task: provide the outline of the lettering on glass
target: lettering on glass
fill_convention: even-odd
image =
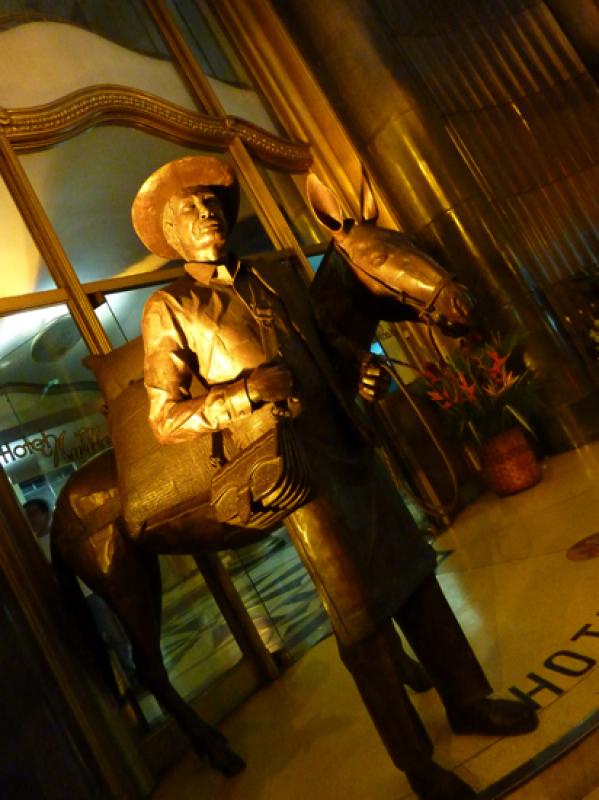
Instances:
[[[14,443],[0,443],[0,458],[4,466],[30,456],[40,456],[52,459],[54,467],[75,461],[79,461],[103,450],[111,445],[110,437],[96,426],[87,426],[76,431],[68,436],[64,430],[56,434],[42,431],[35,437],[26,437],[20,442]]]

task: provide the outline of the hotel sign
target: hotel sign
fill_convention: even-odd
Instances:
[[[111,446],[110,437],[96,426],[87,426],[72,432],[64,430],[57,433],[41,431],[36,437],[26,437],[20,441],[8,443],[0,443],[0,456],[3,466],[7,466],[19,460],[33,456],[48,458],[52,459],[54,468],[66,463],[78,462]]]

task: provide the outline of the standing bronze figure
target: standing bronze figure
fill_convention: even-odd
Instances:
[[[342,335],[323,339],[309,294],[301,281],[283,280],[275,265],[240,262],[226,252],[226,238],[236,217],[237,181],[229,166],[216,158],[200,156],[181,159],[161,167],[143,184],[132,208],[136,232],[152,252],[165,257],[183,257],[187,276],[154,294],[145,305],[142,326],[145,349],[145,380],[150,402],[150,423],[163,445],[221,433],[225,460],[234,459],[277,423],[273,407],[283,408],[309,463],[313,498],[287,516],[285,523],[331,619],[341,655],[392,758],[420,797],[436,800],[476,796],[458,777],[434,764],[431,741],[409,701],[403,682],[401,642],[392,624],[397,621],[442,698],[453,732],[499,735],[525,733],[537,727],[536,715],[526,705],[512,701],[488,699],[492,690],[434,578],[435,554],[422,538],[375,453],[367,428],[349,391],[352,376],[360,375],[354,390],[371,399],[385,386],[382,372],[370,359],[356,363],[357,353]],[[277,344],[275,358],[262,333],[265,319]],[[445,285],[438,288],[438,304],[457,290]],[[329,208],[320,208],[320,219],[332,219]],[[194,378],[201,390],[192,394]]]

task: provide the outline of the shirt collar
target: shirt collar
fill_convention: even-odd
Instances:
[[[213,283],[232,285],[235,277],[239,268],[239,261],[230,266],[223,264],[214,264],[194,262],[189,262],[184,265],[185,270],[194,280],[205,285]]]

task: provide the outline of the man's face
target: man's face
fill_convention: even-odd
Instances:
[[[169,200],[169,211],[167,217],[172,225],[174,235],[177,242],[177,250],[186,261],[205,262],[218,262],[225,252],[225,244],[228,228],[221,201],[211,190],[197,188],[176,194]]]
[[[40,507],[36,504],[32,504],[24,509],[29,523],[35,534],[39,537],[48,533],[50,528],[51,520],[51,514]]]

